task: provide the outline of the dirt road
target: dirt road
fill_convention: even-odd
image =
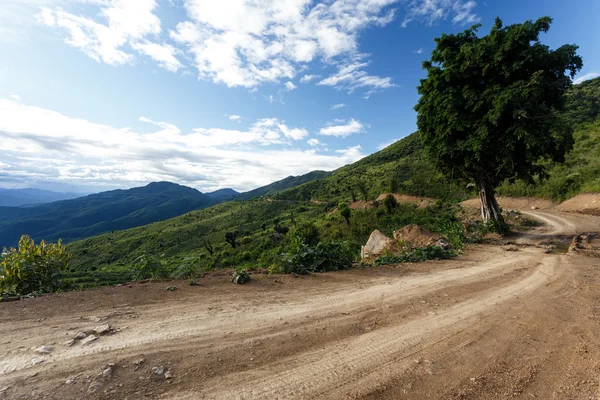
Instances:
[[[546,224],[532,233],[510,239],[519,244],[519,251],[506,251],[497,246],[474,245],[457,260],[361,269],[296,278],[289,276],[257,276],[249,285],[231,285],[226,275],[205,278],[201,287],[191,287],[176,281],[177,291],[164,290],[172,283],[150,283],[68,293],[0,305],[0,399],[127,399],[149,398],[170,399],[481,399],[530,398],[600,399],[600,258],[548,253],[530,244],[567,239],[575,233],[600,231],[600,218],[548,212],[529,212]],[[86,345],[64,343],[82,332],[108,322],[113,330]],[[152,371],[158,365],[173,376],[169,379]],[[50,351],[39,355],[35,349]]]

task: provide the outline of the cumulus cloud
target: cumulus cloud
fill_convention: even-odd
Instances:
[[[241,116],[237,115],[225,115],[227,116],[229,120],[239,122],[241,121]]]
[[[285,83],[285,86],[288,91],[291,91],[297,88],[297,87],[293,82],[289,81]]]
[[[361,122],[354,119],[348,121],[340,120],[336,120],[337,124],[332,124],[326,127],[321,128],[319,132],[321,135],[330,136],[342,137],[346,137],[353,134],[360,133],[364,131],[364,126]]]
[[[315,138],[310,138],[312,139],[307,140],[307,144],[311,146],[312,147],[320,146],[325,144]]]
[[[239,86],[253,88],[263,83],[285,82],[294,79],[297,73],[306,69],[314,61],[321,60],[327,64],[355,58],[359,55],[358,38],[364,29],[371,26],[383,26],[393,22],[396,13],[392,6],[401,0],[336,0],[325,2],[314,2],[310,0],[234,0],[226,1],[182,0],[188,18],[178,22],[174,28],[164,32],[157,14],[158,4],[156,0],[92,0],[101,9],[97,15],[79,15],[57,7],[44,7],[37,17],[40,23],[66,31],[68,44],[79,49],[95,60],[112,65],[131,63],[136,52],[150,57],[166,69],[175,72],[182,68],[182,53],[189,57],[200,78],[232,87]],[[300,82],[305,83],[315,78],[315,75],[305,75]],[[163,42],[166,33],[174,45]]]
[[[307,138],[307,129],[288,126],[285,122],[276,118],[266,118],[255,121],[248,129],[233,130],[214,128],[197,128],[185,133],[173,124],[144,117],[138,119],[149,127],[149,132],[142,133],[130,128],[119,128],[70,117],[48,109],[26,105],[12,100],[0,99],[0,151],[3,155],[0,167],[0,175],[5,182],[34,184],[39,181],[91,186],[123,186],[160,180],[174,181],[208,190],[223,187],[231,187],[241,190],[250,189],[292,175],[302,174],[317,169],[330,170],[355,161],[364,156],[358,147],[343,149],[334,154],[321,154],[314,150],[304,151],[293,148],[288,144]]]
[[[15,100],[21,100],[21,97],[17,94],[10,94],[10,97]]]
[[[65,30],[68,34],[65,42],[69,45],[79,49],[92,59],[111,65],[120,65],[133,62],[134,57],[129,48],[150,57],[168,70],[175,72],[183,66],[177,58],[178,51],[171,45],[152,42],[148,38],[157,38],[161,31],[161,22],[155,11],[157,4],[155,0],[112,0],[96,2],[102,5],[98,16],[99,22],[89,17],[72,14],[59,7],[45,7],[36,15],[39,23]]]
[[[454,24],[466,25],[476,23],[481,20],[474,11],[477,5],[476,1],[468,0],[410,0],[407,5],[407,9],[405,18],[401,27],[406,27],[411,21],[419,21],[431,26],[439,21],[447,19],[451,17]]]
[[[304,75],[300,80],[301,83],[308,83],[315,79],[319,78],[319,75],[314,75],[306,74],[308,75]]]
[[[347,104],[341,103],[337,104],[335,104],[331,106],[331,110],[335,110],[340,109],[347,106],[345,105]]]
[[[573,81],[574,84],[579,84],[585,81],[599,77],[600,77],[600,74],[593,72],[589,73],[588,73],[579,77],[574,80]]]
[[[390,77],[371,76],[363,69],[369,64],[366,62],[352,62],[352,63],[340,66],[336,73],[318,82],[317,85],[332,86],[338,89],[346,90],[351,93],[360,88],[367,88],[371,92],[369,95],[376,92],[378,90],[390,88],[396,86]]]

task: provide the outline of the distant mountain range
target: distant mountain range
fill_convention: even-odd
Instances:
[[[33,194],[43,192],[45,196],[31,196],[27,198],[23,195],[21,201],[5,202],[14,206],[0,206],[0,248],[16,245],[21,235],[26,234],[37,240],[55,241],[61,239],[66,243],[111,231],[132,228],[175,217],[191,211],[208,207],[225,201],[236,200],[246,200],[275,193],[330,174],[321,170],[297,177],[289,177],[269,185],[241,194],[232,189],[222,189],[209,193],[204,193],[192,188],[168,182],[157,182],[141,187],[124,190],[115,190],[98,193],[72,199],[57,201],[51,200],[53,195],[75,195],[69,194],[27,189],[21,192]],[[45,198],[46,204],[38,204],[32,203],[36,198],[39,203]]]
[[[0,206],[16,207],[23,206],[27,206],[77,198],[86,195],[79,193],[66,193],[37,189],[4,189],[0,188]]]

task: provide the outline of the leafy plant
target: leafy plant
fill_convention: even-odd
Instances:
[[[29,236],[24,235],[20,238],[17,249],[4,250],[0,259],[0,290],[8,292],[12,292],[21,295],[37,292],[54,292],[60,288],[62,272],[67,269],[71,254],[67,252],[60,240],[55,244],[42,241],[37,245]]]
[[[201,267],[199,259],[194,257],[190,257],[185,259],[184,259],[182,263],[174,269],[171,273],[171,278],[176,279],[192,279],[203,276],[204,271]]]
[[[388,194],[384,199],[384,205],[388,213],[391,214],[394,209],[398,208],[398,203],[396,199],[392,194]]]
[[[131,271],[132,279],[135,280],[154,279],[152,280],[163,279],[168,276],[168,272],[163,264],[160,260],[153,256],[147,255],[142,255],[135,259],[131,265],[132,270]]]
[[[293,230],[293,236],[296,243],[298,245],[304,244],[310,246],[315,246],[319,243],[320,239],[320,235],[319,231],[317,227],[314,223],[310,222],[304,222]]]
[[[427,246],[427,247],[408,250],[397,255],[389,254],[390,255],[385,255],[375,260],[375,264],[379,265],[403,263],[408,262],[420,262],[428,260],[434,260],[449,259],[455,257],[457,253],[451,250],[444,250],[439,246]]]
[[[343,203],[339,203],[338,208],[340,214],[345,220],[348,225],[350,224],[351,209],[349,207],[346,203],[342,202]]]
[[[315,246],[311,246],[304,244],[299,245],[290,252],[282,254],[282,270],[287,273],[305,274],[346,269],[350,267],[352,263],[354,254],[348,243],[339,243],[333,242],[331,243],[319,243]]]

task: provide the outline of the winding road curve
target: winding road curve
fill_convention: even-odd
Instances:
[[[199,289],[185,288],[165,295],[164,284],[146,284],[40,298],[0,306],[0,399],[43,398],[57,399],[82,398],[247,399],[275,399],[522,398],[600,398],[600,275],[598,258],[561,254],[548,254],[534,244],[551,242],[583,232],[600,232],[600,218],[551,212],[525,212],[545,225],[516,239],[519,251],[506,251],[496,246],[475,245],[456,260],[331,273],[305,278],[259,276],[251,285],[241,288],[215,279]],[[106,321],[119,331],[84,346],[63,344],[77,332]],[[166,380],[151,374],[153,365],[163,365],[173,371],[174,379]],[[96,377],[107,363],[117,364],[110,379]],[[42,345],[53,346],[52,353],[42,356],[32,351]],[[145,358],[141,368],[133,368],[133,360]]]

